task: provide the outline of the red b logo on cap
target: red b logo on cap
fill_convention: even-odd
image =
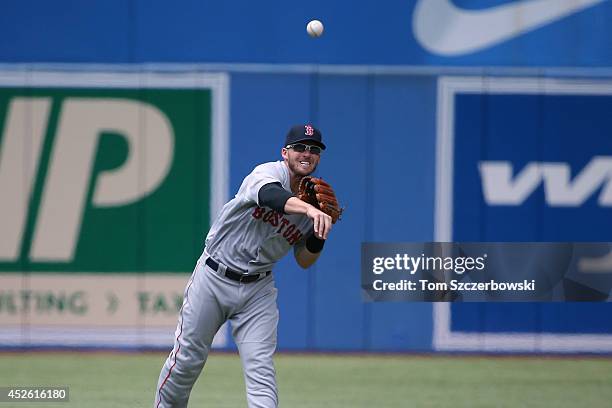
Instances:
[[[314,134],[314,128],[310,125],[305,125],[305,135],[308,136],[313,136]]]

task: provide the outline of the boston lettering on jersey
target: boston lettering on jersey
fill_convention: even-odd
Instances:
[[[270,224],[274,227],[279,227],[276,231],[276,233],[281,234],[287,240],[290,245],[293,245],[302,238],[303,234],[296,225],[292,223],[280,213],[274,210],[256,206],[252,214],[254,218]]]

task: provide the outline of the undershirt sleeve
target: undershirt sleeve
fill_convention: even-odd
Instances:
[[[280,213],[284,213],[284,208],[287,201],[290,197],[293,197],[293,194],[283,188],[279,182],[264,184],[259,190],[258,195],[258,200],[260,205],[271,208]]]

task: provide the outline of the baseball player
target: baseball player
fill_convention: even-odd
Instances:
[[[333,225],[339,215],[334,192],[326,183],[317,186],[309,175],[316,169],[325,146],[319,130],[309,124],[291,127],[281,151],[282,161],[265,163],[258,166],[244,179],[235,197],[224,206],[206,237],[204,250],[187,284],[175,334],[174,346],[163,366],[159,378],[154,407],[186,407],[191,390],[206,361],[214,335],[225,321],[229,320],[242,362],[249,408],[271,408],[279,405],[272,357],[277,344],[277,326],[279,317],[276,301],[277,296],[272,271],[274,264],[292,248],[297,262],[302,268],[309,268],[318,258]],[[326,203],[318,203],[322,195],[332,198]]]

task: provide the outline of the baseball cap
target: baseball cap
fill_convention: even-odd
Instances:
[[[285,146],[298,142],[311,141],[315,144],[319,146],[324,150],[326,147],[322,142],[322,135],[320,131],[313,126],[309,124],[303,125],[296,125],[291,128],[287,134],[285,144]]]

